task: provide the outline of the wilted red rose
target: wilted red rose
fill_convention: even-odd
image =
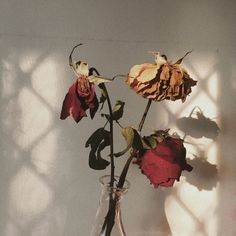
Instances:
[[[62,108],[60,118],[64,120],[65,119],[69,116],[71,115],[76,122],[78,123],[82,118],[87,116],[86,111],[88,109],[90,110],[90,114],[91,118],[93,118],[97,110],[99,105],[98,100],[96,96],[94,85],[94,83],[89,82],[89,71],[88,64],[84,62],[80,61],[78,62],[74,65],[72,62],[71,55],[70,56],[70,64],[77,77],[76,82],[73,83],[65,97]],[[78,44],[76,47],[79,46]]]
[[[81,77],[74,82],[70,88],[64,99],[60,118],[62,119],[66,119],[67,117],[71,115],[77,123],[84,117],[87,116],[86,111],[88,109],[90,110],[90,114],[91,118],[93,118],[97,110],[99,105],[98,100],[96,96],[94,85],[87,80],[86,77],[81,76]]]
[[[181,174],[182,170],[192,171],[192,167],[186,163],[186,150],[183,144],[183,140],[170,137],[168,137],[165,139],[156,146],[156,148],[145,151],[145,153],[139,157],[140,161],[139,163],[142,173],[146,175],[154,186],[154,187],[163,186],[168,187],[173,186],[175,180],[179,181]]]
[[[191,87],[196,85],[197,82],[190,77],[186,70],[182,68],[180,64],[184,58],[188,53],[184,57],[180,59],[175,63],[168,62],[165,56],[162,56],[158,53],[154,53],[155,57],[156,64],[145,63],[140,65],[136,65],[132,67],[128,75],[127,82],[134,91],[138,94],[145,98],[157,101],[160,101],[166,99],[174,101],[180,98],[183,103],[186,99],[187,95],[191,93]]]

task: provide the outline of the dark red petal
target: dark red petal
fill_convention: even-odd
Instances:
[[[169,137],[160,143],[158,145],[154,151],[156,154],[167,161],[174,163],[178,163],[182,169],[183,170],[191,171],[193,169],[186,161],[186,150],[183,144],[183,140],[170,137]]]
[[[90,83],[89,84],[88,80],[86,85],[86,78],[83,78],[83,80],[81,79],[80,78],[77,82],[77,93],[78,97],[81,102],[81,105],[82,109],[87,110],[89,107],[90,111],[90,115],[92,119],[93,118],[97,111],[99,106],[99,103],[95,92],[95,88],[94,84]],[[85,93],[79,89],[81,89],[81,88],[80,84],[78,84],[82,81],[83,82],[83,86],[82,87],[87,88]],[[89,90],[89,94],[88,92]]]
[[[167,181],[160,184],[160,186],[167,187],[172,187],[176,179],[168,179]]]
[[[90,115],[92,119],[93,119],[93,118],[97,111],[99,107],[99,103],[96,95],[95,95],[91,103],[88,104],[88,105],[90,109]]]
[[[94,84],[90,84],[90,90],[91,88],[89,96],[85,98],[85,102],[89,108],[90,110],[90,114],[91,118],[93,118],[98,109],[99,105],[99,103],[95,92],[95,88]]]
[[[72,115],[72,116],[77,123],[84,117],[87,116],[85,112],[86,111],[82,109],[80,99],[79,101],[78,96],[76,92],[76,83],[77,82],[73,83],[65,97],[65,99],[64,99],[60,117],[61,119],[65,119],[69,116]]]
[[[163,142],[159,143],[156,149],[155,150],[156,154],[165,159],[166,160],[173,162],[178,162],[178,160],[185,158],[186,152],[185,154],[185,149],[183,145],[183,140],[179,139],[171,138],[173,137],[167,137]]]
[[[158,185],[165,186],[172,186],[174,182],[175,179],[179,180],[181,173],[182,169],[181,168],[177,163],[171,163],[167,161],[160,157],[150,150],[146,151],[142,158],[141,162],[140,167],[142,171],[150,180],[152,184],[156,187],[160,186]]]

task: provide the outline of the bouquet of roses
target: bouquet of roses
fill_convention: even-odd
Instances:
[[[151,52],[155,57],[155,63],[146,63],[138,65],[134,65],[125,76],[127,84],[138,94],[147,100],[147,105],[137,129],[133,127],[123,127],[120,123],[124,110],[125,103],[119,100],[112,106],[107,88],[105,83],[110,83],[120,75],[109,78],[100,75],[94,66],[90,68],[84,61],[73,62],[72,55],[75,49],[82,44],[74,46],[69,57],[69,63],[75,75],[75,79],[64,99],[60,118],[65,119],[70,116],[78,123],[82,118],[87,116],[87,110],[89,110],[90,116],[93,119],[100,105],[102,111],[104,103],[107,103],[109,114],[100,113],[105,120],[104,126],[96,130],[89,138],[86,143],[86,146],[91,148],[89,156],[89,165],[92,169],[99,170],[106,169],[110,164],[110,176],[109,187],[118,189],[122,188],[125,182],[127,173],[131,162],[138,164],[143,174],[147,176],[154,187],[163,186],[172,186],[175,180],[179,180],[182,170],[192,171],[192,167],[186,162],[186,150],[183,144],[183,140],[179,138],[171,136],[168,129],[164,130],[157,130],[147,136],[142,136],[141,132],[152,101],[161,101],[166,99],[173,101],[181,99],[183,103],[191,92],[191,87],[196,85],[197,82],[191,78],[187,72],[181,65],[184,58],[190,51],[174,63],[170,62],[165,55],[162,55],[158,52]],[[118,200],[116,194],[109,195],[109,207],[106,215],[99,235],[110,236],[114,223],[116,211],[116,205]],[[114,151],[114,124],[118,124],[127,143],[126,149],[117,152]],[[129,151],[129,155],[117,181],[115,179],[115,157],[121,157]],[[106,147],[110,148],[109,154],[106,159],[102,157],[101,153]],[[101,92],[100,100],[98,100],[95,90],[95,85],[99,88]]]

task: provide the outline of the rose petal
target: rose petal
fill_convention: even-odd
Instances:
[[[141,169],[144,174],[148,177],[152,184],[156,187],[160,186],[158,185],[165,186],[172,186],[174,182],[175,181],[169,182],[171,178],[172,179],[174,180],[179,178],[181,174],[181,167],[177,164],[175,163],[171,163],[158,156],[153,152],[148,150],[145,155],[142,159]]]
[[[140,82],[144,83],[155,78],[155,77],[157,73],[158,68],[159,70],[159,65],[147,63],[143,63],[145,64],[137,65],[133,66],[130,71],[128,75],[128,81],[127,79],[128,84],[131,84],[135,78],[136,79],[138,77]]]
[[[76,83],[77,82],[73,83],[65,97],[65,99],[64,99],[60,118],[64,120],[65,119],[69,116],[71,115],[77,123],[84,117],[87,116],[84,110],[82,109],[80,99],[79,101],[78,96],[76,92],[76,87],[77,87]]]
[[[72,116],[77,123],[84,117],[88,115],[86,114],[85,110],[90,109],[90,114],[91,118],[93,118],[98,109],[99,105],[99,103],[96,95],[95,90],[94,84],[87,83],[87,81],[78,79],[70,88],[63,102],[63,104],[61,114],[61,119],[65,119],[70,115]],[[82,92],[81,88],[85,89]]]
[[[188,94],[191,93],[191,87],[196,85],[196,81],[190,78],[190,77],[180,64],[171,64],[170,62],[166,62],[161,64],[154,64],[146,63],[138,65],[133,66],[128,74],[128,78],[127,82],[134,91],[138,94],[145,98],[157,101],[161,101],[165,99],[174,101],[180,99],[184,102]]]
[[[143,174],[145,174],[150,180],[152,184],[156,187],[160,186],[164,186],[168,187],[173,185],[175,180],[179,180],[182,170],[186,170],[191,171],[192,167],[186,163],[186,150],[183,144],[183,140],[171,137],[167,137],[164,141],[160,142],[154,149],[148,150],[139,157],[140,159],[139,165]]]

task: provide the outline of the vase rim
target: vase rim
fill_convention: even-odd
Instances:
[[[104,181],[110,177],[110,175],[104,175],[99,178],[99,182],[102,186],[106,186],[106,187],[110,188],[109,183],[108,181]],[[124,186],[125,184],[125,186],[121,188],[115,187],[117,186],[111,188],[115,189],[119,189],[123,191],[125,191],[129,189],[131,184],[126,178],[125,182]],[[114,176],[116,180],[115,179],[115,183],[117,183],[119,178],[119,176],[115,175],[117,176]]]

